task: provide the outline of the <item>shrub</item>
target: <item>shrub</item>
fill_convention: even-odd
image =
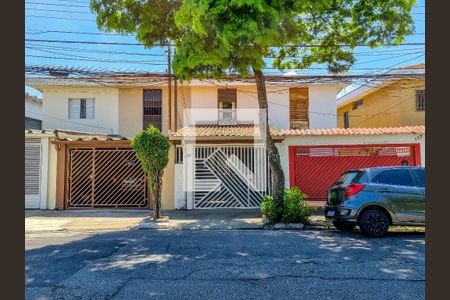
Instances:
[[[285,223],[309,223],[309,217],[313,213],[314,209],[306,204],[307,195],[300,191],[299,187],[294,187],[290,189],[285,189],[283,199],[284,197],[284,203],[282,221]]]
[[[261,205],[261,211],[266,217],[272,221],[279,221],[281,218],[282,212],[282,208],[277,205],[273,197],[269,195],[265,195],[262,200]]]
[[[169,160],[169,154],[170,144],[167,137],[162,134],[159,129],[152,125],[146,129],[138,133],[132,140],[132,147],[138,159],[139,159],[148,179],[148,185],[155,201],[153,209],[154,209],[154,220],[161,218],[160,217],[162,181],[163,174]]]
[[[314,209],[306,204],[307,195],[301,192],[298,186],[290,189],[285,189],[283,192],[283,207],[278,206],[273,197],[269,195],[264,196],[261,205],[261,212],[269,219],[274,222],[278,222],[281,221],[285,223],[309,223],[309,217],[313,213]]]

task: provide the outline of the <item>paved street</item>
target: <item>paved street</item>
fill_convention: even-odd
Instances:
[[[183,230],[177,231],[129,230],[116,232],[50,232],[26,234],[26,299],[146,299],[150,298],[169,299],[231,299],[246,298],[281,299],[292,298],[315,299],[357,299],[363,297],[367,299],[424,299],[424,234],[390,233],[387,238],[369,239],[358,233],[346,233],[334,231],[273,231],[251,230],[227,231],[197,231]]]

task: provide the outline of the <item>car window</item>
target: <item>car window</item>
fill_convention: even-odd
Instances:
[[[340,184],[347,185],[354,182],[354,180],[358,178],[359,177],[358,175],[362,172],[349,172],[347,173],[343,173],[339,179],[338,179],[336,183]]]
[[[418,181],[418,185],[421,187],[425,187],[425,170],[421,169],[416,169],[418,170],[414,170],[414,171],[416,175],[416,177]]]
[[[372,180],[373,183],[376,183],[392,185],[413,186],[415,186],[415,184],[408,169],[396,169],[392,170],[388,170],[382,171],[375,176]]]

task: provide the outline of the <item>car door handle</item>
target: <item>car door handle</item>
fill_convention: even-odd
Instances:
[[[390,192],[390,190],[382,189],[384,190],[380,190],[378,191],[382,193],[386,193]]]

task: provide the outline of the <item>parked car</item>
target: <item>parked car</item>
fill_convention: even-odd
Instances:
[[[363,233],[373,237],[383,236],[391,225],[398,226],[425,226],[425,168],[419,167],[397,166],[395,167],[379,167],[360,169],[356,169],[345,171],[335,184],[329,189],[327,202],[325,206],[325,215],[327,219],[331,219],[336,228],[342,230],[352,230],[357,224]]]

